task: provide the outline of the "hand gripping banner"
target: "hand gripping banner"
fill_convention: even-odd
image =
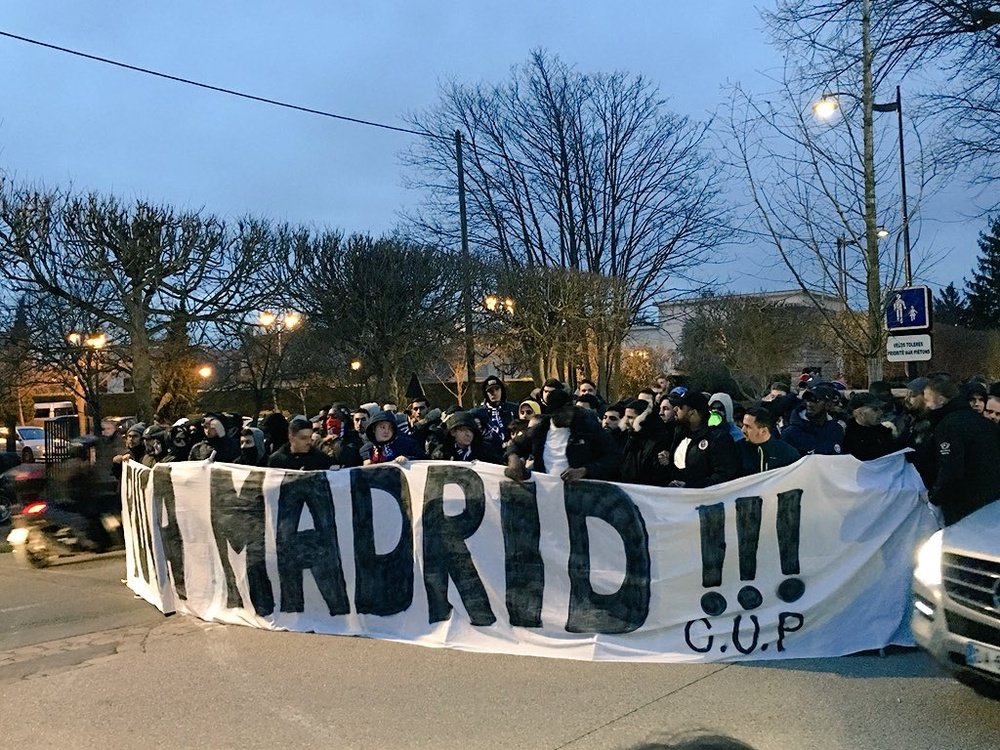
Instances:
[[[470,650],[580,659],[679,662],[824,657],[912,642],[907,621],[913,549],[935,528],[919,476],[901,453],[863,464],[849,456],[810,456],[789,467],[705,489],[670,489],[591,481],[564,484],[558,477],[536,473],[524,484],[507,480],[497,465],[421,462],[325,472],[298,472],[202,462],[166,463],[151,469],[130,462],[122,486],[128,587],[162,611],[263,628],[363,636]]]

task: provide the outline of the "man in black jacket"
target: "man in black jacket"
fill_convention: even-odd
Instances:
[[[677,400],[675,410],[678,427],[670,453],[672,482],[668,486],[702,488],[712,486],[738,477],[740,473],[740,463],[735,444],[726,426],[708,427],[709,405],[707,397],[699,392],[690,390]]]
[[[329,470],[332,465],[332,459],[313,445],[313,429],[312,424],[305,416],[296,416],[290,421],[288,431],[289,442],[283,445],[269,457],[267,466],[274,468],[300,470]]]
[[[947,377],[937,376],[929,380],[924,389],[924,402],[937,418],[933,444],[937,453],[937,476],[929,492],[930,503],[940,507],[946,525],[950,525],[1000,497],[1000,450],[993,431],[993,425],[970,407],[968,401],[960,396],[958,387]]]
[[[548,396],[547,404],[549,412],[541,417],[540,423],[512,441],[506,452],[507,464],[505,475],[520,482],[526,478],[525,459],[532,456],[535,469],[543,473],[557,474],[565,481],[575,481],[581,479],[616,479],[621,461],[621,453],[610,437],[600,426],[593,412],[575,407],[570,394],[564,390],[553,390]]]
[[[746,439],[738,444],[738,449],[741,455],[743,474],[749,475],[787,466],[797,461],[801,456],[795,448],[780,439],[776,434],[773,415],[767,408],[758,406],[748,409],[742,420],[742,430]]]
[[[482,438],[493,446],[498,453],[503,451],[503,447],[510,439],[509,425],[518,417],[518,406],[514,402],[507,400],[506,386],[499,377],[492,375],[486,378],[482,384],[483,401],[473,411],[473,415],[482,427]]]
[[[643,400],[636,399],[626,406],[624,422],[626,438],[621,468],[621,481],[628,483],[663,486],[669,482],[669,469],[658,461],[658,455],[661,451],[669,449],[672,439],[674,425],[663,422],[655,408]]]

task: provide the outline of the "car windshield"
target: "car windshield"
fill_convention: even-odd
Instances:
[[[42,428],[34,427],[29,427],[27,428],[18,428],[18,433],[22,440],[44,440],[44,431]]]

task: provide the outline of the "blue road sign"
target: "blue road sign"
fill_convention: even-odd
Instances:
[[[890,335],[928,331],[932,328],[931,312],[932,311],[930,287],[921,286],[898,289],[891,291],[888,296],[885,311],[885,319],[886,327]]]

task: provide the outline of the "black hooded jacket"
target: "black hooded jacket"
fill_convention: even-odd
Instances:
[[[963,398],[957,396],[937,411],[938,422],[934,430],[933,444],[937,454],[937,477],[929,492],[930,502],[940,507],[946,525],[952,524],[994,500],[1000,498],[1000,451],[991,422],[974,411]]]
[[[379,463],[391,461],[401,456],[411,459],[422,459],[426,458],[424,447],[408,436],[400,434],[398,424],[393,415],[387,412],[379,412],[372,417],[365,430],[367,441],[360,450],[360,458],[364,461]],[[375,426],[381,422],[389,423],[392,428],[392,437],[384,443],[377,443],[375,439]]]
[[[575,408],[571,425],[569,442],[566,449],[566,458],[571,468],[587,468],[586,478],[612,480],[618,478],[622,452],[606,431],[602,429],[591,411]],[[544,462],[544,450],[551,419],[551,415],[542,415],[541,422],[512,441],[504,456],[517,455],[523,458],[533,457],[535,470],[547,472]]]
[[[674,423],[665,423],[652,408],[648,408],[634,420],[631,431],[623,433],[625,437],[620,477],[622,482],[647,485],[665,486],[670,480],[670,467],[661,465],[658,458],[659,452],[670,450],[674,429]]]
[[[484,441],[475,418],[469,412],[456,412],[446,422],[447,431],[440,445],[433,451],[431,458],[436,460],[457,461],[480,461],[497,464],[502,463],[502,452],[496,449],[491,442]],[[467,452],[461,450],[457,447],[451,430],[460,425],[468,427],[473,433],[473,441]]]
[[[670,479],[684,482],[684,487],[695,488],[704,488],[737,478],[740,474],[741,464],[735,443],[727,427],[725,424],[715,427],[704,425],[696,431],[690,432],[682,426],[677,429],[670,454],[672,474]],[[685,453],[685,467],[682,469],[674,465],[674,455],[684,438],[691,438]]]
[[[517,404],[508,400],[506,387],[502,380],[494,375],[485,379],[481,385],[482,402],[472,411],[473,415],[482,427],[483,440],[493,444],[498,451],[502,451],[504,445],[510,438],[509,426],[517,417]],[[500,401],[496,404],[491,403],[485,390],[492,384],[499,384],[501,391]]]

